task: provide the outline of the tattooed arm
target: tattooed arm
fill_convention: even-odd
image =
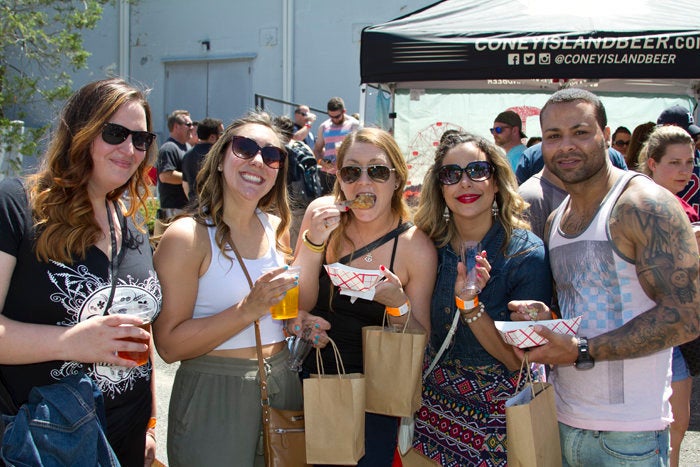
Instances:
[[[613,241],[620,253],[635,260],[637,273],[640,283],[647,295],[656,302],[656,306],[636,317],[619,328],[589,340],[591,355],[598,359],[609,360],[639,357],[695,339],[700,331],[699,321],[700,299],[698,292],[698,249],[694,234],[686,215],[674,195],[649,180],[636,177],[620,197],[611,215],[610,228]]]
[[[616,360],[640,357],[692,340],[699,335],[698,248],[688,219],[674,195],[647,179],[635,177],[618,200],[611,215],[610,228],[612,240],[620,253],[635,262],[639,281],[647,295],[657,303],[654,307],[634,318],[619,328],[588,340],[590,354],[597,360]],[[547,328],[536,325],[535,331],[550,342],[545,345],[531,349],[528,353],[530,361],[552,364],[572,364],[578,356],[576,337],[555,333]],[[514,348],[516,355],[521,358],[525,355],[522,349]],[[518,305],[515,301],[510,309]]]

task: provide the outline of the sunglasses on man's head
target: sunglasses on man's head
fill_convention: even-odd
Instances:
[[[140,151],[146,151],[156,138],[156,134],[146,131],[134,131],[115,123],[106,123],[103,127],[101,136],[104,142],[111,145],[118,145],[122,143],[131,135],[134,148]]]
[[[366,171],[370,179],[376,182],[384,183],[389,179],[391,172],[393,172],[397,169],[382,165],[371,165],[364,168],[359,166],[345,166],[339,169],[340,179],[345,183],[354,183],[360,179],[363,171]]]
[[[495,167],[489,161],[475,161],[468,164],[463,168],[455,164],[446,165],[441,167],[437,174],[438,180],[444,185],[451,185],[456,184],[461,181],[463,174],[466,174],[469,179],[476,182],[481,182],[489,179],[495,171]]]
[[[279,169],[283,165],[286,154],[282,149],[274,146],[270,146],[260,147],[257,142],[249,138],[241,136],[232,136],[231,144],[233,153],[238,157],[245,160],[254,158],[260,152],[263,162],[268,166],[275,169]]]

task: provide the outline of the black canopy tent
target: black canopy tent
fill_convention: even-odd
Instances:
[[[700,14],[696,0],[676,0],[672,2],[653,0],[631,1],[623,17],[586,5],[571,6],[569,2],[542,0],[444,0],[397,19],[365,28],[361,34],[361,83],[386,85],[390,89],[401,88],[556,90],[565,83],[589,84],[598,91],[686,95],[696,99],[700,93]]]

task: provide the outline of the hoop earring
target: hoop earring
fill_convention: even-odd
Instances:
[[[499,213],[499,208],[496,199],[494,199],[491,210],[492,214],[492,215],[494,218],[498,217]]]

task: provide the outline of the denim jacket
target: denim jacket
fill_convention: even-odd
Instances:
[[[3,461],[9,466],[82,466],[86,467],[103,466],[120,466],[117,458],[106,438],[103,428],[105,424],[104,405],[101,391],[87,375],[70,375],[57,383],[34,388],[30,391],[28,402],[21,406],[17,415],[12,417],[4,416],[7,426],[3,438],[0,453]]]
[[[504,254],[502,247],[505,241],[505,232],[500,222],[495,222],[481,242],[481,248],[487,252],[487,258],[492,267],[489,281],[479,295],[480,302],[484,304],[486,313],[495,321],[509,321],[510,312],[507,308],[508,301],[525,299],[540,300],[548,305],[552,299],[552,281],[550,268],[542,240],[528,230],[515,229]],[[445,338],[453,320],[456,311],[454,287],[457,276],[457,264],[460,259],[449,244],[438,249],[438,270],[436,284],[431,301],[431,332],[429,350],[431,358],[435,355]],[[454,340],[441,359],[445,361],[454,360],[462,366],[473,366],[501,364],[485,350],[474,335],[469,327],[459,321]]]

